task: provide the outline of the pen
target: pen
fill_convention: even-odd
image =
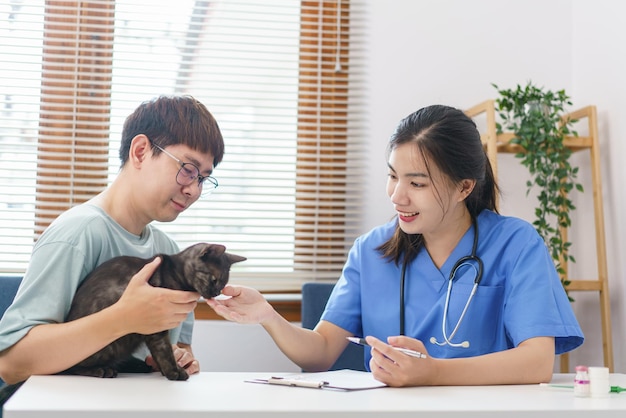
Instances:
[[[393,347],[392,345],[392,348],[405,354],[413,357],[420,358],[428,358],[425,354],[412,350],[404,348],[398,347]],[[350,342],[361,345],[366,346],[370,346],[366,341],[364,338],[352,337],[346,337]]]
[[[289,379],[282,377],[272,377],[266,381],[267,383],[275,385],[292,386],[298,387],[321,388],[329,384],[325,381],[311,381],[303,379]]]
[[[564,385],[545,383],[540,383],[540,386],[546,387],[557,388],[570,389],[574,389],[574,385]],[[618,393],[625,392],[626,388],[618,386],[611,386],[610,388],[610,392],[613,393]]]

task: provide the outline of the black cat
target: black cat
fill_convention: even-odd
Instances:
[[[126,288],[131,278],[145,265],[157,257],[161,257],[162,261],[148,282],[153,286],[179,290],[196,291],[206,299],[218,296],[228,281],[231,264],[246,260],[245,257],[227,253],[223,245],[200,243],[191,246],[175,255],[158,255],[149,259],[126,256],[116,257],[102,264],[86,277],[77,290],[66,320],[69,321],[95,313],[117,302]],[[145,335],[132,333],[122,337],[62,373],[101,377],[115,377],[119,371],[126,371],[129,364],[138,364],[128,360],[141,343],[145,342],[162,374],[169,380],[188,380],[188,373],[176,363],[167,330],[155,334]],[[3,386],[0,396],[1,405],[21,384]]]
[[[196,291],[206,299],[219,295],[228,281],[230,268],[233,263],[244,261],[244,257],[226,253],[224,245],[200,243],[192,246],[175,255],[157,255],[163,259],[148,283],[154,286],[179,290]],[[186,380],[188,376],[186,371],[176,364],[167,330],[151,335],[129,334],[120,338],[63,373],[102,377],[115,377],[117,373],[116,366],[121,365],[141,343],[145,342],[162,374],[170,380]],[[86,277],[76,292],[66,321],[77,319],[99,311],[117,302],[126,288],[132,276],[138,272],[143,266],[155,258],[147,259],[125,256],[112,259],[102,264]]]

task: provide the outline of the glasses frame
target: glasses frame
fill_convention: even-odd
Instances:
[[[150,141],[151,144],[165,154],[177,162],[180,166],[180,167],[176,175],[176,183],[182,186],[189,186],[197,179],[198,186],[201,192],[201,196],[207,195],[217,188],[219,184],[217,179],[212,176],[201,176],[199,167],[192,163],[184,162],[154,142]],[[190,166],[194,168],[198,174],[194,177],[190,177],[185,175],[181,176],[181,172],[186,166]],[[179,181],[179,176],[185,179],[189,178],[191,180],[187,183]],[[209,187],[206,187],[208,180]]]

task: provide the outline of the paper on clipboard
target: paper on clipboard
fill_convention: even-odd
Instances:
[[[312,373],[287,374],[278,376],[272,376],[266,379],[256,379],[246,380],[246,382],[286,386],[337,390],[348,391],[364,390],[385,387],[385,384],[373,378],[372,374],[368,372],[345,369],[333,371]]]

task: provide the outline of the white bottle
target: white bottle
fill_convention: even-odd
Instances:
[[[580,365],[575,367],[576,373],[574,380],[574,395],[577,397],[586,397],[590,396],[590,380],[587,366]]]
[[[590,383],[590,391],[591,397],[608,397],[610,393],[611,389],[609,378],[609,369],[606,367],[589,367],[588,371]]]

